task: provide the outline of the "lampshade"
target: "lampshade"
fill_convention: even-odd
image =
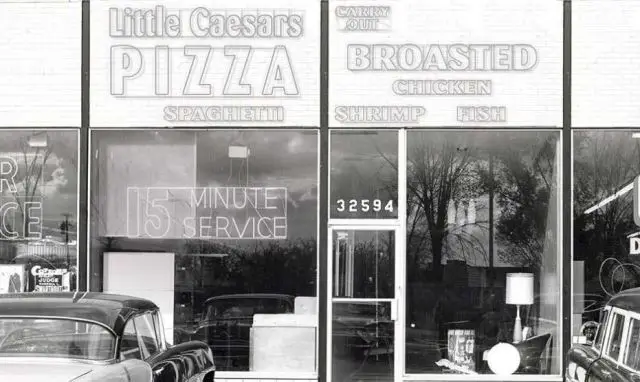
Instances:
[[[506,279],[506,303],[513,305],[529,305],[533,304],[534,286],[534,278],[532,273],[508,273]]]

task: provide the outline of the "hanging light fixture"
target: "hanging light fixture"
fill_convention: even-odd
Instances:
[[[46,148],[48,145],[48,137],[46,133],[45,134],[39,133],[37,133],[29,137],[27,142],[29,147],[34,148]]]

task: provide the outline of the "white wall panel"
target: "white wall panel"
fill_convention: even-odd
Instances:
[[[127,295],[150,300],[159,307],[163,322],[167,341],[173,344],[174,299],[175,255],[171,253],[147,253],[105,252],[103,263],[103,293]],[[145,272],[141,283],[141,270]]]
[[[330,0],[330,123],[334,126],[354,127],[359,126],[515,126],[558,127],[562,125],[562,74],[563,2],[558,0],[444,0],[440,1],[406,0],[369,1],[359,0]],[[420,94],[409,94],[407,88],[415,86],[427,86],[427,91],[418,90]],[[478,44],[494,53],[485,60]],[[466,51],[478,51],[478,57],[469,57]]]
[[[190,126],[314,126],[319,125],[320,66],[320,0],[238,0],[230,2],[207,2],[191,0],[132,1],[112,0],[99,0],[91,2],[91,125],[99,127]],[[146,13],[147,23],[132,23],[128,13]]]
[[[50,126],[79,127],[81,122],[81,1],[17,1],[0,1],[0,126],[14,126],[37,127]]]
[[[640,16],[640,2],[633,0],[604,1],[600,0],[583,0],[572,2],[572,127],[617,127],[638,126],[640,122],[640,32],[640,26],[637,21]]]

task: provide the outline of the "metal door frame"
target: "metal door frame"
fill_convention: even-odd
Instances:
[[[397,135],[398,153],[397,204],[398,218],[372,219],[341,219],[331,218],[331,210],[327,211],[329,217],[326,241],[327,245],[327,287],[326,292],[327,300],[327,328],[325,340],[326,348],[326,376],[327,382],[332,382],[332,334],[333,292],[333,234],[335,230],[394,230],[396,235],[395,242],[395,294],[394,298],[397,312],[397,318],[394,324],[394,363],[393,378],[394,382],[401,382],[405,374],[405,337],[406,297],[405,293],[406,275],[406,221],[407,177],[407,128],[362,128],[352,129],[334,129],[338,131],[366,131],[370,130],[385,131],[395,131]],[[330,157],[332,136],[330,130],[328,140],[329,151],[328,166],[331,169],[331,161]],[[329,190],[331,190],[331,175],[329,172],[327,180]]]
[[[328,247],[328,266],[327,295],[329,300],[327,306],[327,379],[331,382],[332,374],[332,325],[333,303],[362,302],[387,302],[391,304],[392,315],[395,309],[394,334],[394,343],[393,350],[394,354],[393,373],[393,381],[401,381],[404,368],[404,322],[405,312],[404,293],[405,257],[404,236],[401,224],[397,221],[378,221],[354,219],[347,224],[329,224],[327,241]],[[334,255],[333,250],[334,232],[343,230],[362,231],[393,231],[395,236],[394,263],[394,298],[363,298],[333,297],[334,277],[333,259]]]

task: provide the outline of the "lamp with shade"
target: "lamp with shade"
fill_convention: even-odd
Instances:
[[[517,315],[515,321],[513,337],[513,342],[516,343],[522,341],[522,327],[519,309],[521,305],[532,305],[534,297],[534,276],[530,273],[508,273],[506,279],[506,304],[512,305],[516,305],[517,309]]]

